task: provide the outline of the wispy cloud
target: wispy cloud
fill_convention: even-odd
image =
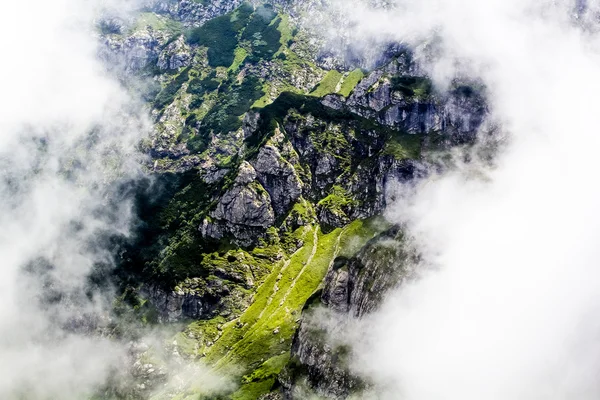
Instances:
[[[0,253],[3,257],[0,278],[0,397],[4,399],[80,399],[91,393],[96,385],[103,382],[113,365],[118,365],[125,353],[125,346],[88,333],[100,324],[108,309],[110,294],[90,291],[86,284],[91,269],[100,263],[111,265],[113,256],[100,239],[103,235],[128,234],[132,220],[130,203],[109,204],[116,179],[132,179],[140,172],[137,142],[148,133],[148,122],[141,106],[108,74],[96,57],[97,49],[93,21],[100,7],[106,7],[106,2],[59,1],[9,2],[4,8],[5,19],[0,27],[4,62],[0,66],[0,222]]]
[[[600,272],[598,268],[600,224],[600,186],[596,180],[600,116],[595,110],[600,84],[600,58],[596,2],[497,0],[434,0],[406,1],[392,1],[385,11],[364,2],[331,2],[333,15],[352,27],[349,44],[380,40],[400,40],[417,47],[417,57],[441,87],[456,75],[467,75],[484,81],[492,115],[509,141],[492,167],[471,162],[442,175],[431,176],[413,193],[388,211],[392,220],[405,222],[423,254],[423,266],[435,266],[435,272],[426,272],[423,278],[393,293],[380,311],[365,322],[361,340],[356,340],[357,368],[379,384],[384,398],[427,399],[592,399],[600,396],[599,365]],[[438,47],[434,58],[426,49],[433,42]]]

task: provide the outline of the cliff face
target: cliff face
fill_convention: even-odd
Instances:
[[[292,360],[280,376],[284,397],[289,399],[304,398],[309,394],[326,398],[341,399],[361,393],[369,384],[350,371],[348,362],[351,356],[351,350],[344,345],[332,343],[328,337],[328,333],[318,319],[326,318],[338,321],[342,324],[350,319],[359,318],[377,309],[388,291],[396,287],[411,276],[411,267],[415,262],[417,256],[406,246],[401,228],[395,226],[371,240],[353,257],[337,257],[327,272],[322,291],[318,299],[305,309],[305,316],[294,338],[291,352]],[[316,310],[318,318],[313,317]]]
[[[330,398],[344,398],[366,385],[344,368],[349,349],[331,347],[324,339],[326,335],[302,317],[305,304],[320,287],[319,302],[334,314],[357,318],[376,309],[386,291],[407,276],[410,255],[403,247],[402,232],[396,228],[372,239],[387,227],[376,219],[394,199],[394,184],[417,179],[424,174],[422,156],[432,149],[472,140],[487,111],[478,89],[457,84],[447,94],[438,93],[404,49],[388,54],[381,66],[373,71],[324,69],[310,35],[294,24],[293,9],[285,0],[278,7],[229,1],[152,1],[135,21],[107,21],[101,25],[102,57],[110,64],[119,64],[132,82],[146,82],[142,89],[132,84],[147,99],[154,125],[153,137],[142,145],[152,157],[147,167],[155,182],[139,192],[140,235],[122,251],[123,305],[132,307],[144,323],[177,323],[184,326],[171,342],[178,357],[221,366],[237,366],[238,390],[223,396],[252,399],[265,395],[296,397],[305,389]]]

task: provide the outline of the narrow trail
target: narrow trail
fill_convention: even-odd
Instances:
[[[283,266],[280,270],[270,295],[265,306],[257,318],[256,322],[258,322],[263,316],[266,310],[271,304],[274,298],[279,291],[279,283],[282,279],[283,275],[289,266],[293,257],[303,249],[301,248],[295,251],[285,262]],[[306,233],[305,233],[303,237],[306,237]]]
[[[232,347],[230,353],[226,354],[217,360],[214,364],[217,369],[221,367],[223,363],[227,360],[229,354],[236,349],[245,338],[263,326],[267,321],[263,321],[263,316],[273,301],[275,297],[279,292],[280,289],[278,285],[282,278],[284,273],[290,265],[293,258],[296,254],[303,250],[303,246],[291,255],[284,263],[278,274],[277,278],[274,284],[266,304],[252,325],[244,332],[242,336]],[[313,248],[310,256],[306,263],[305,267],[299,273],[296,278],[301,275],[305,268],[314,257],[318,242],[317,231],[318,233],[318,226],[313,228]],[[238,318],[232,321],[239,321],[241,317]],[[309,232],[305,232],[304,237],[305,238]],[[291,289],[287,290],[286,297]]]
[[[342,236],[346,233],[347,227],[342,230],[342,231],[338,237],[337,237],[333,254],[328,267],[328,272],[332,267],[341,250],[340,248],[340,244]]]
[[[279,284],[293,260],[293,258],[304,248],[300,248],[290,256],[290,258],[284,261],[282,266],[274,283],[269,296],[264,307],[251,325],[247,327],[241,338],[232,345],[229,352],[216,361],[214,365],[218,368],[225,365],[230,356],[246,339],[262,329],[269,321],[270,317],[265,317],[266,311],[272,308],[273,302],[283,289],[279,287]],[[285,304],[301,277],[312,264],[318,250],[319,245],[318,226],[312,228],[312,236],[313,236],[311,253],[303,264],[302,268],[296,275],[285,292],[282,299],[279,303],[279,308]],[[335,243],[333,251],[328,267],[330,269],[341,250],[341,242],[342,236],[347,232],[344,228],[337,237]],[[311,228],[308,228],[303,237],[306,238],[310,233]],[[290,311],[286,309],[287,314]]]
[[[298,280],[303,274],[307,268],[312,262],[317,251],[318,245],[318,229],[316,226],[313,232],[313,247],[310,256],[304,264],[302,268],[296,276],[290,285],[279,305],[279,306],[283,306],[296,284]]]
[[[266,310],[271,304],[279,289],[278,283],[279,283],[283,275],[283,273],[289,266],[291,262],[291,258],[284,262],[284,264],[280,271],[278,276],[275,282],[271,293],[268,298],[265,306],[262,310],[258,316],[256,320],[258,322],[263,316]]]

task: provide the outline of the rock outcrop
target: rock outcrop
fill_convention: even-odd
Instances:
[[[337,258],[326,275],[324,287],[317,303],[325,307],[330,314],[329,318],[337,318],[342,321],[348,318],[359,318],[377,309],[388,291],[396,287],[411,276],[411,269],[416,257],[405,245],[402,230],[396,226],[372,240],[353,258]],[[327,338],[327,332],[310,318],[304,318],[296,334],[292,348],[292,361],[280,376],[283,394],[286,399],[299,399],[308,394],[330,399],[344,399],[357,394],[368,385],[359,377],[352,374],[348,368],[349,348],[333,345]]]
[[[242,246],[249,246],[257,241],[275,221],[275,214],[271,205],[271,200],[269,194],[257,179],[257,173],[250,163],[244,161],[239,169],[237,177],[232,186],[222,197],[217,205],[215,210],[210,213],[210,218],[205,219],[200,228],[203,236],[210,239],[219,240],[229,236]]]
[[[270,195],[272,206],[276,216],[281,216],[288,212],[292,205],[302,196],[303,184],[293,164],[299,165],[299,159],[292,146],[289,142],[285,144],[285,137],[278,131],[269,143],[260,149],[255,160],[251,161],[252,165],[256,172],[258,180]]]
[[[245,0],[205,0],[201,1],[189,0],[146,0],[146,6],[159,14],[164,14],[177,21],[181,22],[186,26],[198,26],[211,19],[229,12],[238,7]]]
[[[162,70],[177,70],[190,65],[192,60],[192,55],[191,48],[186,44],[183,34],[181,36],[165,47],[158,56],[157,66]]]
[[[103,45],[99,50],[99,56],[105,63],[113,68],[119,68],[128,73],[131,73],[139,71],[156,61],[160,51],[168,39],[168,35],[164,31],[155,30],[150,27],[137,30],[128,36],[116,35],[106,35],[103,39]]]

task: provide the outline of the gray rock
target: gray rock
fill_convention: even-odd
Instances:
[[[228,169],[220,169],[213,166],[212,167],[204,171],[203,179],[207,184],[212,184],[216,183],[220,181],[228,174],[230,170]]]
[[[256,112],[250,111],[245,116],[243,120],[242,127],[243,135],[245,139],[253,135],[256,131],[258,126],[258,122],[260,118],[260,113]]]
[[[99,50],[99,57],[103,60],[110,66],[121,66],[124,71],[130,73],[138,71],[148,66],[150,62],[154,61],[158,56],[160,49],[168,39],[167,34],[164,32],[154,30],[150,28],[145,28],[135,32],[127,37],[113,35],[109,35],[103,38],[103,43]]]
[[[284,160],[278,149],[272,145],[268,144],[261,148],[256,159],[252,164],[257,174],[258,180],[270,195],[271,203],[276,215],[281,215],[285,214],[301,195],[303,186],[301,181],[294,168],[288,161]]]
[[[178,39],[169,44],[158,56],[158,67],[162,70],[176,70],[190,65],[192,60],[191,49],[185,42],[184,36],[182,34]]]
[[[402,232],[399,227],[394,227],[371,241],[353,259],[338,258],[328,271],[320,298],[321,304],[327,307],[326,317],[342,322],[349,317],[358,318],[377,309],[388,291],[412,276],[411,266],[416,256],[404,246]],[[320,398],[343,399],[357,395],[368,386],[361,378],[350,372],[348,366],[349,348],[333,344],[327,338],[327,332],[316,320],[304,317],[294,339],[292,349],[292,358],[294,362],[285,369],[279,378],[282,385],[282,393],[286,399],[297,399],[315,395]]]
[[[216,17],[227,13],[238,7],[244,0],[211,0],[199,2],[192,0],[145,0],[146,7],[151,9],[160,14],[165,14],[174,19],[181,22],[186,26],[195,26],[200,25],[207,21]]]
[[[257,180],[257,174],[254,168],[247,162],[243,162],[239,169],[237,177],[232,187],[222,197],[217,205],[215,210],[210,213],[210,219],[205,219],[199,229],[204,237],[220,240],[229,234],[241,245],[248,246],[256,242],[275,221],[275,216],[269,194]]]

